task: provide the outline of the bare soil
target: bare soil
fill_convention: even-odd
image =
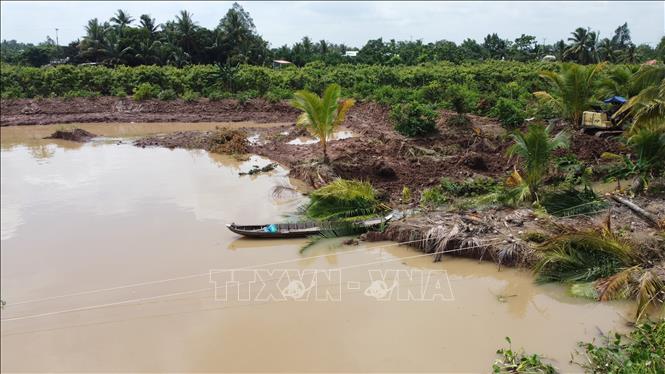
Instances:
[[[86,142],[97,136],[97,135],[82,129],[77,128],[70,130],[57,130],[45,139],[59,139],[72,141],[79,142]]]
[[[0,100],[0,126],[21,125],[40,125],[60,123],[117,122],[223,122],[251,121],[261,123],[290,121],[297,113],[286,103],[269,103],[263,100],[252,100],[242,103],[236,100],[209,101],[205,99],[194,102],[188,102],[181,100],[165,101],[155,100],[135,101],[130,98],[100,97],[101,98],[43,99]]]
[[[287,142],[308,133],[294,126],[298,113],[285,102],[273,103],[258,99],[242,103],[235,100],[185,102],[181,100],[167,101],[150,100],[137,102],[127,98],[103,97],[99,98],[2,100],[0,122],[1,126],[78,122],[221,122],[250,121],[255,123],[284,122],[292,124],[273,127],[244,128],[248,135],[259,134],[259,141],[249,145],[247,151],[273,159],[291,169],[292,176],[302,179],[317,187],[335,177],[368,180],[391,200],[397,200],[404,186],[416,191],[437,184],[442,176],[458,180],[479,175],[497,177],[505,176],[511,171],[516,161],[507,157],[505,152],[510,143],[507,133],[497,121],[491,118],[469,115],[472,123],[467,127],[451,127],[445,123],[453,113],[441,110],[435,135],[419,138],[407,138],[395,132],[389,117],[389,108],[372,102],[358,103],[349,113],[344,125],[356,135],[351,138],[330,141],[328,150],[332,165],[323,167],[317,162],[322,159],[320,144],[293,145]],[[140,147],[154,146],[210,149],[210,143],[215,131],[182,131],[174,133],[148,137],[134,143]],[[570,150],[563,150],[558,154],[572,153],[582,160],[598,164],[603,162],[599,156],[604,152],[620,152],[623,146],[615,141],[598,138],[575,131]]]

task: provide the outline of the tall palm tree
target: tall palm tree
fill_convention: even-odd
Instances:
[[[121,9],[118,9],[115,15],[110,20],[110,22],[114,24],[118,29],[122,31],[127,26],[131,24],[134,20],[129,14],[129,13]]]
[[[616,55],[615,44],[608,38],[604,38],[599,42],[598,47],[598,51],[600,56],[603,61],[607,61],[612,63],[616,62]]]
[[[589,32],[586,47],[588,51],[589,59],[589,63],[596,63],[600,61],[597,47],[598,43],[599,35],[597,32]]]
[[[119,32],[112,31],[107,33],[103,46],[105,58],[104,59],[104,63],[111,65],[116,65],[124,63],[126,61],[125,58],[130,55],[134,50],[130,47],[125,47],[123,42],[122,37]]]
[[[563,63],[561,66],[561,72],[545,71],[539,75],[549,82],[550,90],[535,92],[534,95],[545,102],[552,102],[557,106],[564,118],[569,119],[575,126],[581,126],[583,112],[588,109],[597,102],[594,95],[597,85],[598,73],[604,69],[606,63],[602,63],[592,66],[584,66],[572,63]]]
[[[623,63],[630,64],[637,64],[640,57],[636,45],[632,43],[630,43],[621,50],[619,54],[619,61]]]
[[[564,61],[564,60],[566,56],[566,51],[568,47],[563,39],[554,44],[553,51],[557,59],[557,61]]]
[[[83,38],[80,45],[81,53],[84,57],[94,61],[99,61],[104,53],[104,44],[108,28],[105,24],[100,23],[97,18],[89,20],[85,28],[86,34]]]
[[[577,62],[582,64],[586,64],[591,62],[590,54],[588,49],[589,47],[590,39],[592,38],[590,30],[580,27],[570,34],[573,35],[567,39],[572,42],[566,51],[566,57],[572,56]]]
[[[550,136],[551,128],[540,125],[534,124],[529,126],[526,132],[517,132],[511,135],[515,143],[507,150],[510,156],[516,155],[522,159],[522,163],[524,175],[524,181],[529,191],[532,201],[538,201],[538,196],[539,186],[549,170],[552,153],[555,149],[569,147],[569,136],[563,131],[552,137]]]
[[[192,14],[185,10],[182,10],[178,16],[176,16],[176,21],[174,25],[174,30],[178,37],[180,47],[182,47],[185,52],[190,53],[193,51],[195,44],[195,36],[198,26],[192,19]]]
[[[297,91],[294,95],[294,99],[291,102],[292,106],[303,111],[297,121],[297,125],[303,126],[309,130],[311,134],[317,137],[321,143],[323,154],[323,162],[328,165],[329,161],[327,153],[327,141],[337,127],[342,124],[349,109],[355,104],[355,100],[351,99],[341,99],[341,89],[339,85],[335,84],[331,84],[325,89],[322,98],[316,94],[306,90]]]
[[[155,22],[155,19],[146,14],[144,14],[140,16],[140,23],[141,29],[144,33],[150,37],[153,37],[157,32],[158,27]]]

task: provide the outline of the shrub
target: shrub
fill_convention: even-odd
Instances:
[[[232,98],[233,96],[232,94],[227,92],[216,90],[212,90],[207,93],[206,96],[210,101],[220,101],[220,100]]]
[[[420,90],[420,97],[425,100],[431,103],[436,103],[440,102],[444,100],[445,94],[445,87],[440,83],[435,81],[423,86]]]
[[[100,93],[84,90],[72,90],[74,91],[69,91],[65,93],[63,97],[65,98],[86,97],[98,97]]]
[[[291,91],[289,90],[278,87],[273,87],[266,93],[265,98],[268,101],[272,103],[276,103],[281,101],[290,99],[293,95]]]
[[[200,96],[201,95],[197,92],[191,90],[187,90],[181,96],[184,101],[189,102],[194,102],[199,100]]]
[[[463,127],[468,126],[471,122],[468,116],[464,114],[457,114],[452,116],[447,119],[446,124],[453,127]]]
[[[443,205],[449,201],[448,197],[446,195],[439,186],[434,186],[436,187],[427,188],[422,191],[421,196],[420,202],[421,206],[428,207],[437,207]]]
[[[396,105],[391,111],[390,115],[396,131],[403,135],[411,137],[423,136],[431,133],[436,130],[436,124],[437,114],[431,107],[413,102],[412,103]]]
[[[470,178],[460,183],[454,182],[447,178],[443,178],[440,184],[443,191],[457,197],[470,197],[482,195],[493,192],[497,189],[497,183],[494,179],[487,177],[481,177],[477,178]]]
[[[501,122],[503,126],[509,129],[513,129],[518,127],[524,123],[525,119],[525,112],[516,101],[504,98],[500,98],[492,110],[490,114]]]
[[[158,96],[160,92],[160,88],[158,86],[148,83],[140,83],[134,90],[133,99],[138,101],[143,100],[152,99]]]
[[[249,91],[244,91],[237,94],[236,96],[237,100],[241,103],[245,103],[252,99],[260,96],[258,91],[254,90],[247,90]]]
[[[172,89],[165,89],[167,90],[163,90],[159,93],[158,98],[160,100],[173,100],[177,98],[177,93]]]

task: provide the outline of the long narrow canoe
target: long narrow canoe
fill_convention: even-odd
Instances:
[[[234,223],[225,225],[229,230],[237,234],[254,238],[270,238],[274,239],[291,238],[301,238],[319,234],[322,231],[321,224],[314,222],[307,222],[303,223],[285,223],[275,224],[253,225],[237,225]],[[377,226],[383,222],[389,221],[392,217],[392,214],[382,218],[381,217],[356,223],[357,225],[367,227]],[[273,231],[268,228],[272,226]]]

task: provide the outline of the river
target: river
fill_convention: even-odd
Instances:
[[[408,246],[387,242],[341,246],[338,239],[321,243],[300,255],[305,240],[247,240],[226,230],[225,223],[266,223],[282,221],[307,199],[300,193],[272,194],[276,185],[300,187],[282,167],[264,175],[238,176],[240,172],[271,161],[255,156],[243,161],[202,151],[133,147],[130,137],[193,128],[183,124],[101,124],[80,126],[103,137],[86,144],[41,139],[60,126],[2,127],[1,174],[1,270],[2,298],[7,304],[2,312],[1,335],[2,371],[440,371],[488,372],[506,336],[511,336],[514,347],[542,353],[563,371],[580,371],[568,361],[578,341],[597,338],[599,329],[625,331],[633,309],[624,302],[598,303],[568,296],[564,288],[554,285],[535,285],[530,273],[466,259],[446,258],[439,264]],[[306,270],[330,271],[325,281],[306,282],[327,297],[279,298],[258,299],[262,290],[278,289],[279,268],[301,275]],[[220,274],[247,272],[250,268],[266,274],[244,301],[219,295]],[[372,292],[376,270],[388,274],[383,285],[399,287],[384,298]],[[431,279],[443,294],[430,300],[422,291]],[[417,275],[394,282],[398,274]],[[197,124],[198,129],[214,128],[214,124]]]

